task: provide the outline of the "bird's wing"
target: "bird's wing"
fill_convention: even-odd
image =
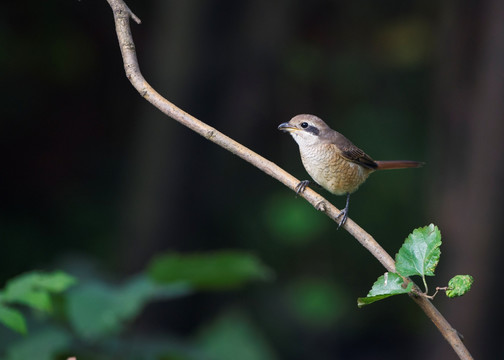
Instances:
[[[374,160],[363,151],[359,148],[352,144],[349,146],[340,146],[339,149],[341,151],[341,155],[347,159],[364,167],[371,169],[376,169],[378,165]]]
[[[375,169],[379,166],[375,161],[362,150],[356,146],[349,140],[344,136],[336,131],[330,129],[330,131],[326,131],[323,137],[323,141],[330,144],[336,148],[336,152],[346,159],[362,166],[369,169]]]

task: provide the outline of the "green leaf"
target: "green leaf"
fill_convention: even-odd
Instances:
[[[473,277],[469,275],[457,275],[450,280],[448,284],[448,289],[445,294],[450,298],[461,296],[468,292],[471,288],[474,281]]]
[[[67,299],[67,306],[69,319],[76,332],[85,339],[97,339],[103,336],[117,333],[121,331],[125,322],[134,319],[148,302],[157,299],[170,299],[186,295],[192,291],[187,284],[158,285],[144,275],[138,275],[121,286],[115,286],[96,281],[81,285],[69,292]]]
[[[71,338],[67,331],[56,328],[52,328],[44,328],[35,333],[31,333],[30,336],[26,337],[11,345],[7,351],[7,356],[6,360],[25,360],[29,359],[46,360],[50,360],[55,359],[57,355],[69,347],[71,342]],[[62,358],[60,355],[58,358]]]
[[[33,281],[38,277],[33,273],[29,273],[10,280],[7,284],[3,299],[5,302],[18,303],[23,304],[42,311],[49,312],[52,310],[50,295],[47,291],[38,289],[34,286],[37,281]]]
[[[72,285],[76,284],[77,280],[72,276],[64,272],[60,271],[56,271],[52,273],[37,274],[34,278],[33,286],[46,290],[52,293],[60,293],[68,289]]]
[[[7,298],[11,302],[15,302],[26,305],[38,310],[46,312],[52,312],[52,304],[50,296],[47,292],[28,290],[21,294],[16,294],[16,298]]]
[[[2,295],[2,301],[7,302],[23,304],[42,311],[50,312],[52,308],[50,294],[52,292],[60,292],[65,290],[75,282],[74,278],[62,272],[47,273],[37,272],[30,272],[21,275],[9,280]]]
[[[428,276],[433,276],[440,257],[441,234],[437,226],[432,224],[422,228],[415,229],[407,238],[399,251],[396,255],[396,271],[404,277],[418,275],[423,277]]]
[[[18,311],[4,305],[0,304],[0,322],[9,328],[13,330],[22,334],[27,334],[27,329],[26,322],[24,316]]]
[[[163,255],[153,260],[149,266],[148,271],[149,275],[156,281],[164,283],[181,282],[186,282],[195,287],[201,289],[224,289],[238,287],[248,281],[255,280],[267,280],[271,278],[272,274],[271,270],[264,265],[261,261],[251,254],[243,252],[233,251],[222,251],[220,252],[188,255],[173,253]]]
[[[410,292],[413,286],[412,282],[408,283],[406,287],[403,278],[399,275],[395,273],[386,272],[384,275],[380,276],[374,284],[366,297],[358,298],[357,305],[361,307],[386,298],[395,295],[404,294]]]
[[[161,284],[157,284],[145,274],[141,274],[132,278],[119,289],[119,295],[122,299],[117,299],[123,303],[118,309],[118,314],[124,319],[132,319],[138,315],[147,302],[158,300],[168,300],[191,294],[193,290],[191,286],[185,283]]]

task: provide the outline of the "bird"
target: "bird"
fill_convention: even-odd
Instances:
[[[313,180],[323,188],[335,195],[346,195],[346,205],[336,218],[338,229],[345,223],[348,218],[350,195],[358,189],[374,171],[389,169],[417,168],[423,166],[423,162],[405,160],[387,161],[376,161],[355,145],[342,134],[332,129],[321,119],[315,115],[305,114],[295,115],[290,121],[279,124],[278,129],[291,135],[298,145],[304,167]],[[295,188],[297,194],[302,193],[309,184],[310,180],[303,180]]]

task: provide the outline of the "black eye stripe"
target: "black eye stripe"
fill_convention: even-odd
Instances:
[[[305,127],[305,131],[309,132],[317,136],[319,135],[319,129],[311,125],[306,128]]]

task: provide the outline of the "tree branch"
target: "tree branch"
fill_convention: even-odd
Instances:
[[[129,23],[130,17],[140,25],[140,20],[128,7],[122,0],[107,0],[113,11],[118,39],[127,77],[140,94],[148,101],[165,114],[204,137],[243,159],[290,188],[294,191],[299,181],[280,167],[208,125],[185,112],[164,98],[149,85],[140,72],[134,44]],[[428,299],[418,295],[421,291],[415,284],[414,289],[410,296],[420,307],[436,326],[458,355],[460,359],[468,360],[473,358],[462,342],[457,332],[447,321]],[[393,258],[377,243],[375,239],[349,218],[343,227],[383,265],[389,272],[395,272],[395,264]],[[300,195],[318,210],[323,212],[337,223],[337,216],[341,211],[309,187],[304,192]]]

